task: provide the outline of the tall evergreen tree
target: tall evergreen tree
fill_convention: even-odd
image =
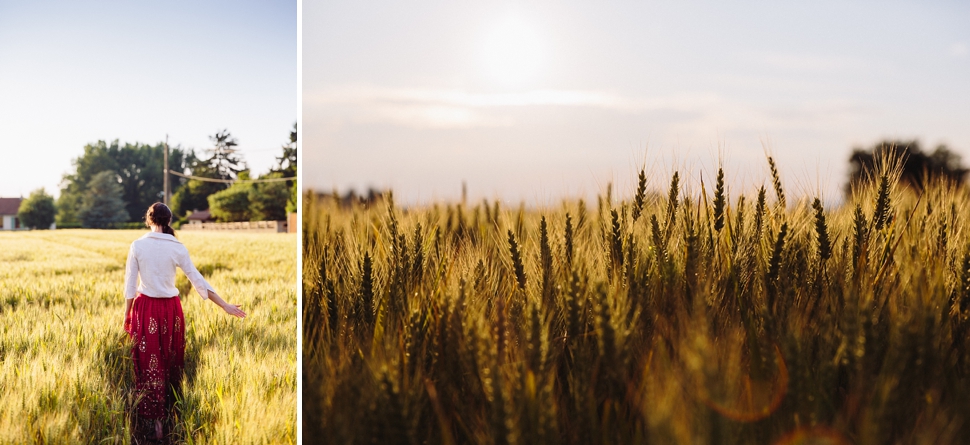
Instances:
[[[283,152],[281,156],[276,158],[278,165],[271,171],[282,174],[279,177],[291,177],[296,178],[298,158],[297,153],[297,123],[295,123],[289,137],[289,143],[282,146]],[[288,191],[285,208],[282,209],[282,214],[284,218],[286,213],[296,212],[297,192],[296,179],[290,181],[286,181],[285,185]]]
[[[194,157],[189,167],[192,176],[215,179],[228,180],[238,179],[240,173],[247,170],[244,162],[235,149],[239,142],[226,130],[221,130],[209,137],[213,143],[213,147],[204,151],[212,153],[208,158],[200,158]],[[178,218],[186,215],[188,211],[210,209],[209,196],[229,188],[230,184],[192,179],[172,196],[172,211]]]
[[[277,162],[277,166],[271,171],[282,173],[282,177],[296,177],[297,173],[297,164],[298,160],[297,155],[297,125],[295,122],[293,128],[290,132],[289,141],[287,144],[282,145],[283,152],[281,156],[276,158]]]
[[[226,130],[222,130],[209,137],[213,144],[213,148],[203,150],[212,154],[210,157],[193,166],[193,175],[226,180],[231,180],[236,179],[239,173],[247,169],[244,162],[236,152],[235,146],[238,146],[238,140],[234,137]]]

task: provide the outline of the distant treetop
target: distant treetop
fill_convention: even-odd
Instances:
[[[946,145],[940,144],[931,153],[925,152],[921,149],[918,140],[905,141],[899,140],[885,140],[869,148],[855,148],[849,159],[851,167],[849,175],[849,181],[846,185],[846,193],[851,195],[853,185],[872,179],[871,175],[874,170],[879,159],[886,157],[902,157],[902,169],[899,183],[917,190],[922,190],[927,181],[941,178],[956,184],[963,184],[969,170],[962,165],[960,156],[952,151]]]

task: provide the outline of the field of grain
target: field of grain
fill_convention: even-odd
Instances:
[[[785,444],[967,443],[970,434],[970,335],[970,240],[967,189],[938,184],[920,192],[898,184],[900,161],[888,159],[838,208],[826,208],[813,196],[788,196],[770,158],[764,186],[744,193],[725,193],[723,173],[708,174],[703,185],[698,172],[671,172],[658,179],[641,175],[630,190],[606,190],[592,204],[570,199],[546,208],[507,207],[497,202],[445,203],[403,210],[390,200],[346,209],[330,199],[304,200],[304,438],[329,438],[327,443],[478,444],[632,444],[636,443]],[[651,192],[647,182],[666,184]]]
[[[0,233],[0,443],[131,443],[131,428],[133,375],[129,341],[123,329],[123,289],[125,261],[130,243],[147,231],[58,230]],[[186,373],[174,433],[174,443],[296,443],[296,349],[295,236],[282,234],[177,233],[199,270],[227,302],[240,304],[249,315],[244,321],[227,316],[217,305],[202,300],[180,271],[177,280],[186,320]]]

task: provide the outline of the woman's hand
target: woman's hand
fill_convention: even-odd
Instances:
[[[240,318],[246,318],[246,313],[240,309],[240,305],[235,305],[227,303],[222,307],[227,314]]]
[[[125,315],[124,320],[124,327],[125,331],[131,333],[131,318],[132,316],[131,311],[133,304],[133,299],[125,299],[125,307],[124,311]]]
[[[209,288],[208,293],[208,298],[219,306],[228,314],[235,317],[240,318],[246,318],[246,313],[240,309],[240,305],[236,305],[230,304],[225,301],[213,290]]]

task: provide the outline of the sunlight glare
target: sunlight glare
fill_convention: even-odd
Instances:
[[[485,36],[482,55],[483,66],[490,79],[506,86],[517,86],[534,78],[539,70],[543,53],[542,42],[536,30],[527,22],[516,16],[512,16],[499,23]]]

